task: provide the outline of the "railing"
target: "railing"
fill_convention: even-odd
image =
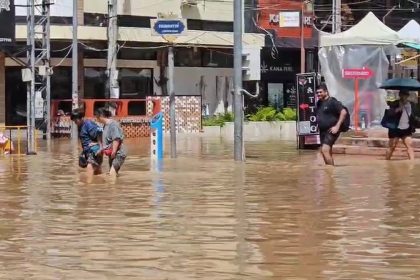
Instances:
[[[0,144],[0,151],[1,155],[3,155],[7,152],[10,154],[23,154],[22,152],[23,140],[27,141],[21,137],[27,135],[27,126],[0,126],[0,133],[1,133],[9,140],[5,142],[7,143]],[[35,129],[35,146],[34,148],[36,153],[38,148],[37,143],[38,132]],[[17,150],[13,149],[15,148],[15,143],[14,145],[15,140],[17,140],[16,147],[17,145]]]
[[[115,108],[114,114],[114,118],[121,123],[125,134],[127,138],[140,137],[147,137],[150,132],[150,127],[149,122],[152,116],[161,111],[161,100],[135,99],[83,99],[79,105],[84,109],[86,119],[94,119],[94,113],[96,109],[102,107]],[[51,128],[52,137],[70,137],[71,125],[70,115],[72,108],[72,101],[68,99],[64,100],[53,100],[51,103],[51,113],[52,117]]]

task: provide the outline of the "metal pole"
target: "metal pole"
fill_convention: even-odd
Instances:
[[[243,136],[243,102],[241,90],[242,90],[242,21],[243,13],[242,4],[243,6],[242,0],[234,0],[234,113],[235,117],[234,124],[234,157],[235,161],[244,161],[245,159],[244,155]]]
[[[304,8],[305,2],[306,1],[302,0],[301,9],[301,35],[301,40],[300,44],[301,44],[300,48],[301,52],[301,71],[299,72],[304,73],[305,73],[305,65],[306,63],[304,38]]]
[[[336,32],[336,20],[337,22],[336,15],[336,0],[333,0],[332,5],[332,30],[331,30],[334,35]]]
[[[47,120],[46,126],[47,140],[51,140],[51,85],[50,66],[50,62],[51,56],[50,52],[51,48],[50,39],[50,4],[46,4],[44,0],[44,11],[46,12],[47,16],[47,22],[45,27],[46,37],[46,41],[45,43],[47,51],[47,63],[46,84],[46,100],[47,98],[46,105],[46,122]]]
[[[341,20],[341,0],[333,0],[332,10],[333,8],[332,15],[333,15],[332,20],[332,32],[333,34],[341,32],[342,21]]]
[[[32,0],[29,1],[30,9],[30,45],[31,45],[30,49],[31,71],[31,81],[29,99],[29,109],[27,113],[29,116],[28,139],[28,154],[35,154],[35,139],[34,135],[35,129],[35,82],[36,84],[35,73],[36,69],[35,64],[35,2]]]
[[[31,150],[30,145],[31,141],[30,136],[30,127],[31,123],[30,114],[31,108],[30,103],[32,87],[33,82],[32,78],[31,78],[31,82],[27,83],[27,108],[26,112],[27,122],[27,131],[26,135],[27,141],[27,151],[28,155]],[[31,22],[31,8],[32,2],[31,0],[27,0],[27,48],[28,46],[27,53],[27,58],[31,58],[32,48],[32,41],[31,39],[33,34],[32,31],[33,30]],[[30,70],[32,71],[32,66]],[[31,77],[33,77],[32,73]]]
[[[394,6],[383,16],[382,21],[385,25],[386,23],[386,19],[397,7],[398,6]]]
[[[73,0],[73,29],[72,52],[72,110],[79,108],[79,101],[78,78],[78,4],[77,6],[78,0]],[[72,138],[73,140],[77,139],[78,135],[78,130],[76,125],[72,122]]]
[[[175,101],[174,78],[174,50],[172,45],[168,49],[168,80],[170,100],[170,127],[171,149],[171,158],[176,158],[177,156],[176,143],[176,106]]]
[[[109,19],[108,24],[108,53],[107,62],[108,78],[109,98],[113,98],[118,99],[119,97],[119,89],[117,73],[117,40],[118,32],[117,17],[118,15],[117,10],[118,6],[117,4],[117,0],[108,0],[108,15]]]
[[[334,0],[335,4],[335,15],[334,28],[334,32],[332,33],[340,33],[341,31],[341,24],[342,26],[341,17],[341,0]]]

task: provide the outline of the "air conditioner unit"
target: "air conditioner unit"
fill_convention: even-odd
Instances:
[[[199,1],[200,0],[182,0],[181,5],[184,6],[197,6]]]

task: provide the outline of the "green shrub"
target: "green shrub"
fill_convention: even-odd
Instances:
[[[254,122],[263,121],[293,121],[297,119],[296,110],[291,108],[285,108],[282,112],[278,112],[275,108],[271,107],[262,107],[258,109],[256,113],[248,115],[247,117],[249,121],[256,121]]]
[[[209,117],[203,119],[203,126],[219,126],[223,127],[226,122],[233,122],[234,120],[234,114],[229,112],[224,114],[219,114]]]
[[[284,120],[287,121],[296,121],[297,119],[297,114],[296,109],[290,108],[284,108],[282,112],[282,113],[284,116]]]

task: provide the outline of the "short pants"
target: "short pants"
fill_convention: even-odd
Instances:
[[[87,164],[91,164],[94,167],[99,167],[102,165],[103,159],[102,153],[98,152],[100,151],[100,146],[98,145],[97,145],[90,147],[90,149],[89,150],[84,152],[85,157],[87,162]]]
[[[339,132],[336,134],[332,134],[331,132],[327,131],[321,131],[320,133],[320,137],[321,145],[327,145],[331,147],[334,145],[338,138],[340,134]]]
[[[109,164],[110,168],[113,167],[117,173],[121,168],[125,160],[126,156],[120,153],[117,153],[115,158],[113,159],[112,160],[110,156],[109,159]]]
[[[397,138],[402,139],[406,137],[411,137],[412,135],[412,130],[411,128],[405,129],[400,129],[396,128],[398,129],[389,129],[388,132],[388,136],[390,139]]]

